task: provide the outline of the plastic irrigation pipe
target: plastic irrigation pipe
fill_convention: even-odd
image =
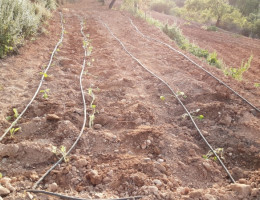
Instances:
[[[185,106],[178,96],[174,91],[169,85],[168,83],[158,76],[153,72],[150,70],[145,66],[135,57],[128,51],[124,45],[113,33],[110,29],[105,23],[101,21],[101,22],[108,30],[113,37],[120,43],[123,48],[127,53],[128,54],[140,65],[147,71],[162,82],[164,83],[173,94],[178,101],[184,109],[190,118],[193,124],[200,135],[204,141],[210,149],[214,154],[219,161],[222,166],[230,178],[233,183],[235,183],[235,181],[230,173],[223,162],[222,161],[209,143],[200,130],[192,117],[190,113]]]
[[[83,87],[82,84],[82,77],[84,73],[86,62],[87,53],[87,49],[83,43],[84,53],[84,62],[83,60],[82,68],[80,76],[80,85],[82,97],[84,109],[84,119],[82,127],[79,135],[76,140],[70,148],[63,157],[58,160],[41,178],[34,184],[33,189],[36,189],[39,184],[54,168],[63,161],[64,157],[68,156],[74,148],[78,142],[82,135],[84,131],[85,125],[86,127],[87,115],[87,109],[86,104]],[[81,33],[83,36],[85,42],[87,40],[85,35],[83,31],[83,23],[81,20]]]
[[[201,69],[212,77],[216,79],[218,82],[222,84],[229,89],[236,95],[242,99],[257,111],[260,112],[260,109],[255,106],[250,102],[233,89],[224,82],[222,81],[211,73],[198,64],[186,55],[174,48],[168,44],[156,39],[150,37],[145,35],[134,25],[133,21],[129,18],[130,21],[132,25],[136,30],[138,33],[142,35],[142,37],[147,38],[147,39],[155,41],[161,44],[166,46],[172,50],[183,56],[188,60],[194,64],[196,66]]]
[[[56,45],[51,55],[50,60],[46,69],[45,70],[38,87],[34,95],[23,111],[21,113],[11,125],[0,138],[0,142],[2,141],[4,137],[8,134],[11,129],[16,125],[19,120],[24,114],[35,99],[37,95],[39,92],[44,80],[44,74],[46,74],[50,67],[52,63],[54,55],[57,50],[59,46],[62,42],[64,37],[64,31],[63,16],[61,12],[60,13],[61,21],[62,31],[61,36],[59,41]]]
[[[27,190],[27,192],[38,193],[46,194],[49,195],[58,197],[63,199],[78,200],[96,200],[94,199],[86,199],[68,196],[56,193],[50,192],[39,190]],[[135,197],[128,197],[124,198],[110,199],[97,199],[100,200],[137,200],[142,198],[142,196],[137,196]]]

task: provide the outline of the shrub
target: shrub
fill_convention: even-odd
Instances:
[[[56,0],[37,0],[33,1],[27,0],[1,0],[0,3],[0,58],[2,58],[8,53],[13,51],[17,51],[18,47],[22,45],[24,40],[29,37],[36,34],[39,27],[41,23],[49,17],[50,17],[50,13],[47,9],[54,9],[56,6]]]
[[[171,11],[175,6],[174,2],[167,0],[158,0],[154,1],[151,5],[151,9],[157,12],[168,14],[168,15],[171,14]]]
[[[166,24],[162,29],[165,34],[166,34],[180,46],[180,48],[184,50],[188,48],[189,42],[182,33],[181,29],[175,25],[169,26]]]
[[[224,69],[225,76],[226,75],[230,76],[237,80],[242,80],[243,78],[243,73],[247,71],[250,68],[252,59],[253,59],[253,56],[251,55],[247,62],[242,61],[241,66],[239,68],[235,68],[229,67],[228,69],[228,67]]]

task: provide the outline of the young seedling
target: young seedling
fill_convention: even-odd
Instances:
[[[68,163],[69,159],[66,155],[67,154],[66,147],[62,145],[60,148],[55,147],[57,146],[52,146],[52,152],[57,156],[62,155],[63,158],[66,163],[67,161]]]
[[[45,78],[49,77],[47,73],[43,72],[40,72],[40,75],[44,75]]]
[[[182,96],[183,98],[187,98],[187,97],[184,92],[178,91],[177,92],[177,96]]]
[[[13,114],[14,118],[16,118],[20,115],[19,114],[16,108],[13,108],[14,116]]]
[[[40,90],[40,93],[43,93],[43,96],[41,96],[45,99],[48,99],[48,94],[50,90],[51,89],[47,89],[45,90]]]
[[[165,99],[165,97],[164,96],[160,96],[160,98],[163,102]]]
[[[260,83],[255,83],[254,86],[255,87],[257,88],[260,87]]]
[[[207,160],[209,159],[213,159],[211,160],[217,161],[217,157],[215,155],[212,151],[211,149],[207,154],[202,156],[202,157]],[[222,159],[225,160],[224,155],[223,157],[224,149],[225,148],[218,148],[213,151]]]
[[[12,120],[12,118],[16,118],[14,119],[18,118],[19,114],[16,108],[13,108],[14,115],[12,116],[7,116],[6,119],[8,121]]]
[[[199,115],[195,117],[198,119],[201,120],[205,119],[204,118],[204,116],[203,115]]]
[[[187,97],[184,92],[178,91],[177,91],[176,95],[179,96],[184,97],[182,98],[187,98]],[[166,98],[165,96],[160,96],[160,98],[163,102]],[[166,96],[174,96],[170,94],[168,95]]]
[[[2,173],[0,173],[0,179],[3,177]]]
[[[90,108],[92,109],[92,114],[89,115],[89,128],[92,128],[94,124],[94,122],[96,111],[96,105],[94,105],[95,97],[94,92],[93,94],[93,90],[94,89],[90,88],[88,90],[88,95],[92,97],[92,100],[90,104]]]
[[[14,139],[12,138],[14,138],[14,134],[21,129],[20,127],[18,128],[14,128],[10,129],[10,138]]]
[[[201,110],[199,109],[197,109],[193,111],[190,111],[190,115],[191,113],[192,117],[197,117],[192,115],[192,114],[197,113]],[[182,116],[183,119],[187,119],[185,118],[188,117],[188,114],[186,113],[185,112]],[[203,114],[202,116],[204,117]]]

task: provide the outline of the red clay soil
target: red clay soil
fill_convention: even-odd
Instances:
[[[85,127],[83,135],[69,157],[69,161],[58,165],[39,185],[37,189],[50,191],[87,199],[103,199],[136,196],[142,196],[144,200],[174,199],[231,200],[257,200],[260,196],[260,114],[215,80],[197,68],[182,56],[170,50],[166,47],[142,38],[134,29],[129,22],[128,16],[132,18],[136,26],[145,34],[168,43],[174,47],[178,48],[169,38],[156,28],[122,11],[110,10],[99,2],[94,0],[83,0],[73,4],[68,4],[61,8],[64,16],[66,33],[62,44],[55,56],[54,61],[41,89],[50,89],[49,98],[44,100],[41,92],[15,127],[21,127],[12,140],[8,134],[0,144],[0,173],[4,174],[0,182],[0,195],[5,200],[31,199],[24,191],[32,188],[34,184],[60,157],[52,153],[52,146],[65,146],[68,150],[79,134],[83,121],[84,112],[79,82],[79,77],[84,57],[83,38],[80,32],[80,16],[85,22],[84,32],[89,35],[93,50],[87,62],[92,62],[83,78],[83,86],[89,114],[91,111],[90,104],[92,99],[88,94],[88,88],[92,88],[96,98],[95,103],[97,111],[94,122],[94,128]],[[13,115],[12,109],[16,107],[20,114],[38,87],[42,67],[47,64],[52,50],[59,39],[61,31],[59,13],[54,13],[48,27],[48,33],[30,42],[20,49],[20,54],[0,61],[0,72],[2,77],[0,81],[0,129],[2,133],[13,122],[5,120],[7,116]],[[233,184],[220,164],[212,159],[205,159],[201,157],[208,153],[209,149],[197,132],[190,119],[183,117],[184,110],[165,85],[146,71],[124,51],[122,47],[101,23],[105,22],[131,53],[149,69],[166,81],[175,91],[184,92],[187,97],[179,96],[189,111],[200,109],[198,113],[193,113],[195,122],[214,149],[223,148],[223,161],[237,182]],[[244,83],[225,77],[221,71],[188,54],[193,59],[231,86],[259,108],[260,90],[253,87],[244,87]],[[249,43],[254,43],[254,60],[259,62],[259,40],[232,38],[242,50],[238,51],[231,48],[225,51],[232,53],[232,58],[249,56],[241,53],[251,48]],[[251,68],[255,72],[247,73],[248,80],[253,80],[260,75],[257,64],[253,64]],[[57,198],[41,194],[31,194],[37,199],[44,200]],[[204,120],[198,119],[198,115],[204,115]],[[160,96],[165,96],[165,100],[161,101]],[[205,32],[209,34],[223,34],[219,33]],[[227,39],[222,35],[223,41]]]

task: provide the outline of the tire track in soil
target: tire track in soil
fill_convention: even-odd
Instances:
[[[57,145],[66,145],[72,143],[78,134],[83,114],[78,79],[83,58],[82,43],[79,24],[76,14],[86,18],[86,27],[85,34],[89,33],[93,50],[91,58],[96,58],[92,68],[88,69],[91,74],[98,77],[87,76],[84,80],[84,88],[101,88],[95,91],[97,110],[94,129],[87,128],[77,147],[70,157],[69,163],[63,163],[48,176],[41,185],[41,189],[46,189],[84,198],[112,198],[139,195],[145,195],[147,199],[175,199],[192,198],[197,195],[203,198],[210,196],[223,199],[237,199],[237,195],[229,189],[228,182],[220,166],[212,161],[207,162],[200,157],[207,152],[188,120],[183,120],[179,117],[183,111],[175,99],[170,99],[165,102],[160,101],[160,95],[169,92],[156,79],[145,73],[132,59],[128,57],[119,45],[98,22],[99,15],[109,23],[120,37],[124,39],[126,44],[138,53],[138,57],[151,67],[161,64],[162,69],[152,68],[160,71],[162,75],[167,77],[168,81],[184,90],[190,100],[184,100],[191,109],[193,100],[206,113],[212,118],[199,122],[208,138],[217,145],[225,141],[234,143],[233,147],[224,155],[230,167],[240,166],[233,171],[237,179],[243,177],[255,188],[259,187],[258,171],[242,165],[244,160],[243,155],[255,157],[258,151],[252,141],[254,137],[241,139],[241,133],[237,133],[235,126],[239,125],[252,133],[259,130],[255,125],[250,124],[257,120],[240,101],[226,94],[221,88],[217,92],[209,86],[214,86],[214,82],[201,75],[195,69],[188,73],[175,67],[178,74],[171,73],[176,61],[182,65],[184,69],[191,69],[191,65],[177,55],[173,57],[167,50],[157,45],[140,40],[125,18],[117,11],[109,11],[94,1],[82,1],[77,4],[67,5],[64,15],[67,22],[64,26],[68,32],[65,36],[64,43],[55,60],[55,65],[50,72],[54,76],[46,83],[46,87],[51,88],[50,98],[45,102],[39,97],[36,104],[29,113],[31,121],[26,122],[27,130],[22,132],[17,138],[18,152],[16,144],[5,145],[6,156],[1,161],[0,172],[4,169],[4,175],[11,178],[11,183],[18,190],[4,199],[24,199],[22,189],[31,186],[57,158],[50,152],[50,143]],[[215,121],[219,120],[213,111],[216,107],[228,113],[231,117],[244,116],[250,121],[241,122],[241,118],[227,125],[215,125]],[[61,119],[57,122],[46,121],[45,113],[56,113]],[[192,88],[179,83],[178,76],[189,77]],[[224,105],[225,101],[230,98],[235,101],[235,105]],[[204,91],[208,100],[215,101],[211,104],[203,100]],[[150,26],[142,25],[149,32],[155,31]],[[38,199],[48,199],[48,197],[39,194]],[[194,90],[199,93],[202,97],[195,96]],[[160,47],[163,53],[153,50]],[[250,149],[246,149],[245,144],[250,145]],[[234,110],[235,106],[239,108],[238,112]],[[124,27],[127,32],[118,27]],[[171,80],[173,75],[177,80]],[[234,154],[229,158],[228,153]],[[155,59],[151,58],[151,51]],[[157,35],[165,39],[163,35]],[[238,156],[237,151],[242,154]],[[169,62],[172,66],[168,67]]]

